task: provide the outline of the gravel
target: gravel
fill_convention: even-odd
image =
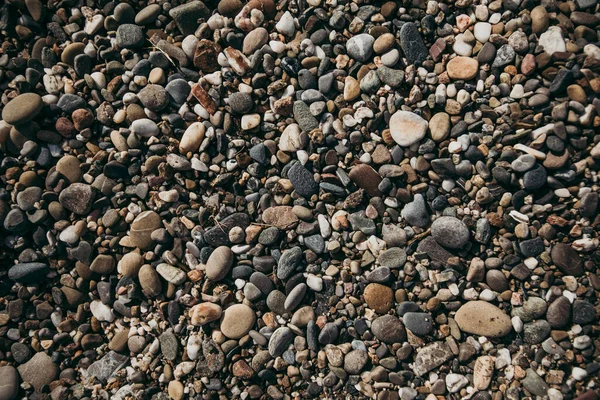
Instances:
[[[0,281],[0,399],[35,398],[70,399],[321,398],[431,400],[435,398],[589,400],[598,398],[598,291],[600,116],[598,0],[543,1],[367,2],[241,0],[150,2],[49,2],[26,0],[1,5],[0,100]]]

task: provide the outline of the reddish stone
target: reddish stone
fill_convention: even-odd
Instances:
[[[216,105],[214,101],[210,96],[198,82],[192,86],[192,94],[207,111],[210,114],[214,114],[216,111]]]

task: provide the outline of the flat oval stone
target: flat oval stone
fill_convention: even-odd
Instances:
[[[285,229],[298,222],[298,218],[292,211],[292,207],[288,206],[277,206],[266,209],[263,213],[262,218],[266,225],[272,225],[281,229]]]
[[[155,297],[160,295],[162,291],[162,284],[160,278],[160,276],[152,266],[145,264],[141,268],[138,274],[138,278],[142,289],[147,295],[151,297]]]
[[[30,263],[22,263],[15,265],[9,269],[8,275],[9,279],[17,282],[26,283],[32,283],[40,281],[45,279],[49,271],[49,267],[45,264],[37,262],[32,262]]]
[[[371,196],[380,196],[381,193],[378,187],[382,180],[382,178],[377,171],[376,171],[370,166],[366,164],[358,164],[351,169],[348,176],[358,187],[364,189],[367,194]]]
[[[476,75],[479,69],[479,64],[477,60],[473,58],[467,57],[459,56],[454,58],[448,62],[447,67],[448,76],[452,79],[461,80],[468,80],[473,79]]]
[[[371,326],[371,329],[374,335],[381,341],[388,344],[401,343],[406,340],[406,331],[402,322],[397,317],[390,315],[384,315],[374,320]]]
[[[2,111],[2,119],[7,123],[11,125],[18,125],[29,121],[37,116],[42,109],[43,105],[41,97],[34,93],[25,93],[16,97],[7,104]]]
[[[205,126],[200,122],[194,122],[187,128],[182,137],[179,145],[179,149],[181,154],[185,154],[189,152],[196,152],[199,148],[204,138],[205,132]]]
[[[294,335],[291,329],[287,327],[280,327],[272,334],[269,340],[268,347],[269,352],[272,357],[277,357],[283,354],[283,352],[287,349],[294,339]]]
[[[12,366],[8,365],[6,366],[0,367],[0,399],[5,399],[7,400],[16,399],[19,389],[19,376],[17,370]]]
[[[175,285],[180,285],[185,282],[187,276],[186,276],[185,272],[178,268],[166,263],[160,263],[156,268],[157,273],[163,277],[166,281]]]
[[[457,312],[455,316],[455,320],[461,330],[471,334],[495,338],[496,337],[502,337],[508,334],[512,329],[512,325],[510,317],[503,311],[497,307],[485,301],[470,301],[462,306]]]
[[[212,252],[207,262],[206,267],[206,274],[208,278],[216,282],[222,280],[229,272],[233,263],[234,255],[230,248],[225,246],[220,246]]]
[[[565,274],[568,275],[581,276],[583,273],[582,260],[576,250],[567,244],[559,243],[552,248],[551,254],[552,260],[557,267]]]
[[[76,214],[83,215],[88,214],[91,209],[94,195],[92,186],[82,183],[74,183],[69,186],[60,193],[59,198],[59,202],[67,209]]]
[[[391,288],[387,286],[377,283],[372,283],[367,285],[364,292],[364,297],[368,307],[374,310],[378,313],[383,314],[390,310],[393,304],[393,292]]]

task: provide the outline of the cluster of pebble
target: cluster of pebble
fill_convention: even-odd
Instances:
[[[0,183],[0,399],[65,399],[227,399],[374,398],[378,400],[495,399],[539,398],[592,400],[599,399],[600,349],[599,298],[600,232],[598,171],[600,167],[600,11],[596,0],[427,0],[376,2],[361,0],[209,0],[205,1],[7,0],[0,7]]]

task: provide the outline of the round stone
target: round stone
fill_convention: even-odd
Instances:
[[[115,264],[113,256],[103,254],[99,254],[90,265],[90,271],[103,275],[110,274],[114,269]]]
[[[269,352],[272,357],[276,357],[281,356],[286,349],[287,349],[294,339],[294,335],[291,329],[287,327],[280,327],[274,331],[269,340],[268,347]]]
[[[150,84],[145,87],[138,93],[138,97],[141,103],[147,108],[152,111],[157,112],[163,109],[168,105],[169,101],[169,96],[165,88],[159,85],[155,84]]]
[[[373,53],[373,45],[375,41],[375,38],[369,34],[364,33],[351,37],[346,43],[346,49],[349,56],[356,60],[360,62],[365,63],[369,61]]]
[[[383,316],[376,318],[371,325],[371,329],[376,338],[383,342],[388,344],[401,343],[405,341],[407,337],[403,323],[396,317],[391,315],[383,315]]]
[[[79,42],[75,42],[70,44],[66,46],[61,55],[61,61],[72,66],[73,66],[75,62],[75,58],[79,55],[84,54],[85,47],[86,47],[84,43]]]
[[[240,11],[244,4],[239,0],[220,0],[218,3],[218,10],[220,14],[226,16],[233,17]]]
[[[143,46],[144,42],[144,34],[142,29],[140,26],[133,24],[121,24],[118,28],[116,33],[116,37],[117,45],[121,48],[139,48]]]
[[[185,154],[189,152],[197,152],[204,138],[205,132],[205,126],[200,122],[194,122],[187,128],[183,135],[179,145],[179,149],[181,154]]]
[[[470,236],[470,232],[467,226],[460,220],[454,217],[444,216],[446,217],[441,217],[435,220],[431,226],[431,235],[438,243],[445,247],[452,249],[459,249],[465,246],[469,242]]]
[[[532,32],[536,34],[540,34],[546,31],[549,25],[549,18],[548,13],[543,5],[540,5],[533,8],[530,13],[531,21]]]
[[[393,292],[391,288],[381,284],[376,283],[372,283],[367,285],[364,291],[364,297],[368,307],[374,310],[378,313],[383,314],[389,311],[393,304]]]
[[[546,318],[552,328],[556,329],[560,329],[566,327],[570,323],[572,311],[571,310],[572,308],[571,303],[568,298],[564,296],[560,296],[549,305],[547,309]]]
[[[0,368],[0,399],[7,400],[11,400],[16,399],[19,392],[19,375],[16,369],[11,365],[7,365]]]
[[[251,95],[247,93],[237,92],[230,95],[228,99],[228,103],[234,113],[240,114],[244,114],[249,112],[253,108],[253,103]]]
[[[363,350],[357,349],[349,352],[344,358],[344,369],[348,374],[353,375],[358,375],[363,369],[369,361],[369,357],[367,352]]]
[[[80,162],[78,158],[74,156],[70,155],[65,155],[57,162],[56,166],[56,170],[68,179],[72,183],[80,182],[82,180],[83,174],[80,167]]]
[[[439,142],[445,139],[450,131],[451,124],[450,121],[450,117],[447,113],[441,112],[436,114],[430,119],[429,124],[429,129],[431,133],[431,136],[434,141]]]
[[[91,209],[94,195],[93,190],[91,186],[83,183],[73,183],[61,192],[59,196],[59,202],[67,209],[77,214],[82,215],[88,214]]]
[[[225,336],[231,339],[239,339],[246,335],[253,327],[255,322],[256,316],[253,310],[245,304],[235,304],[225,309],[221,323],[220,329]]]
[[[158,135],[159,131],[157,124],[153,121],[147,118],[142,118],[134,120],[130,128],[133,133],[137,134],[142,137],[150,137]]]
[[[138,253],[131,252],[126,254],[125,254],[118,264],[117,267],[118,272],[124,276],[133,278],[137,276],[142,265],[143,265],[144,261],[143,257]]]
[[[407,312],[403,315],[402,319],[405,326],[409,331],[418,336],[425,336],[429,334],[433,329],[433,319],[431,315],[427,313],[417,312]]]
[[[136,14],[135,19],[135,23],[138,25],[145,25],[155,21],[157,16],[161,13],[161,6],[158,4],[150,4],[142,9]]]
[[[414,113],[406,111],[398,111],[390,117],[389,125],[390,133],[395,142],[401,146],[408,147],[424,138],[429,124],[420,116]]]

